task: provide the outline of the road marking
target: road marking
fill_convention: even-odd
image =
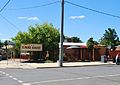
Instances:
[[[23,83],[23,81],[19,80],[18,81],[19,83]]]
[[[16,78],[5,72],[1,71],[0,72],[1,73],[4,75],[5,75],[10,78],[18,82],[23,84],[23,81],[19,80]],[[27,84],[25,85],[29,85],[31,84]]]
[[[9,75],[10,78],[13,78],[13,76]]]
[[[6,76],[9,76],[9,74],[6,74]]]
[[[7,74],[4,72],[2,72],[2,74]]]
[[[112,77],[120,76],[120,74],[114,74],[116,75],[111,75],[99,76],[86,77],[79,78],[81,77],[77,78],[65,79],[52,80],[43,81],[39,82],[33,82],[29,83],[32,85],[33,84],[38,84],[47,83],[60,82],[68,81],[81,80],[88,79],[99,78]]]
[[[17,78],[13,78],[15,80],[19,80]]]
[[[23,85],[32,85],[29,83],[23,83]]]

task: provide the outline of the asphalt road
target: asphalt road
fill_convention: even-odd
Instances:
[[[79,67],[71,67],[55,68],[51,68],[33,69],[0,69],[0,85],[120,85],[120,65],[105,65],[103,66],[97,66]]]

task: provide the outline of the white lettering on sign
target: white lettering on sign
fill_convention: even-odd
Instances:
[[[42,44],[22,44],[21,47],[21,51],[42,51]]]

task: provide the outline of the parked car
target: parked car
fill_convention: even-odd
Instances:
[[[5,54],[2,55],[2,60],[7,60],[7,55]]]

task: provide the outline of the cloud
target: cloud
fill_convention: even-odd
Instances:
[[[18,17],[18,19],[27,19],[27,17]]]
[[[83,15],[79,16],[70,16],[70,19],[84,19],[86,17]]]
[[[37,17],[29,17],[26,19],[31,20],[39,20],[39,18]]]
[[[29,17],[23,16],[25,17],[17,17],[18,19],[25,20],[39,20],[39,18],[35,16],[33,17]]]

